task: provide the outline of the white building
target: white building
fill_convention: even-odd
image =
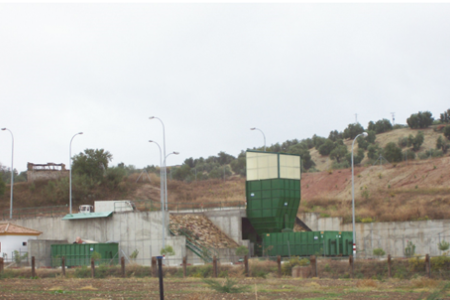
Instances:
[[[28,240],[32,239],[36,239],[42,232],[28,228],[16,225],[12,223],[0,223],[0,257],[3,257],[5,261],[12,261],[14,255],[14,251],[18,251],[21,256],[28,252]]]

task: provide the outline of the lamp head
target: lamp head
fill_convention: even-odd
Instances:
[[[363,132],[362,134],[365,138],[366,136],[367,138],[368,134],[367,132]]]
[[[81,135],[84,133],[82,132],[77,133],[80,135]]]
[[[0,129],[3,130],[3,131],[7,129],[5,128]]]
[[[173,154],[178,155],[180,153],[178,152],[173,152]]]
[[[153,140],[149,140],[150,143],[155,142]]]
[[[250,130],[255,130],[257,128],[250,128]]]
[[[152,116],[150,117],[148,118],[150,119],[154,119],[156,117]]]

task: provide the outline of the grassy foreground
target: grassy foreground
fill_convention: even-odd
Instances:
[[[325,279],[307,279],[277,278],[267,279],[245,278],[239,280],[239,286],[247,286],[247,292],[230,294],[217,292],[209,288],[207,284],[200,279],[195,278],[181,279],[168,278],[164,280],[164,287],[165,299],[303,299],[363,299],[372,298],[391,299],[449,299],[450,293],[441,290],[446,282],[423,278],[412,280],[401,280],[395,279],[380,281],[369,279],[357,280]],[[157,278],[135,278],[79,279],[67,279],[62,278],[30,279],[4,279],[0,281],[0,298],[5,299],[145,299],[159,299],[159,283]],[[432,294],[436,291],[443,291],[435,298]],[[218,279],[220,283],[226,279]]]

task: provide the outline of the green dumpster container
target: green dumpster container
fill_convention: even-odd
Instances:
[[[285,256],[308,256],[312,255],[323,256],[348,256],[352,250],[351,240],[352,232],[326,231],[312,231],[310,232],[293,232],[267,233],[263,235],[263,241],[264,255],[274,256],[278,255]]]
[[[119,264],[119,248],[118,243],[99,243],[97,244],[59,244],[51,245],[51,249],[52,267],[56,267],[61,266],[61,261],[62,257],[65,257],[65,264],[67,267],[80,266],[89,266],[92,257],[96,258],[95,263],[96,265],[103,264]]]

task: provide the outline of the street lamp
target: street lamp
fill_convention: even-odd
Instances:
[[[361,135],[365,137],[369,136],[368,135],[367,132],[363,132],[363,133],[357,135],[354,139],[352,143],[352,153],[351,157],[352,173],[352,215],[353,235],[353,257],[356,258],[356,240],[355,221],[355,214],[354,195],[354,162],[353,153],[354,143],[359,136]]]
[[[160,197],[161,205],[162,221],[163,225],[162,230],[162,243],[164,249],[165,247],[165,224],[164,205],[164,181],[163,174],[162,157],[162,153],[160,145],[156,142],[152,140],[149,140],[150,143],[154,143],[158,146],[160,155]]]
[[[261,132],[263,136],[264,140],[264,153],[266,150],[266,139],[265,135],[263,131],[257,128],[250,128],[250,130],[257,130]]]
[[[164,192],[165,198],[165,210],[168,211],[168,202],[167,185],[167,175],[166,160],[168,156],[173,155],[171,154],[177,155],[180,153],[178,152],[171,152],[173,153],[169,153],[167,156],[166,155],[164,160],[165,172],[165,194]]]
[[[11,175],[10,194],[10,219],[12,219],[13,207],[13,194],[14,176],[13,160],[14,154],[14,139],[13,134],[10,130],[6,128],[2,128],[2,132],[6,130],[10,132],[12,140],[11,162]]]
[[[160,118],[153,116],[149,117],[150,120],[155,119],[159,120],[162,125],[163,131],[163,156],[164,158],[166,157],[166,153],[165,136],[165,126],[163,122]],[[164,190],[167,191],[167,173],[166,171],[165,158],[163,162],[164,174]]]
[[[69,156],[70,174],[70,214],[72,214],[72,157],[71,152],[72,142],[75,136],[84,134],[82,133],[84,132],[79,132],[72,137],[70,141],[69,152]]]

